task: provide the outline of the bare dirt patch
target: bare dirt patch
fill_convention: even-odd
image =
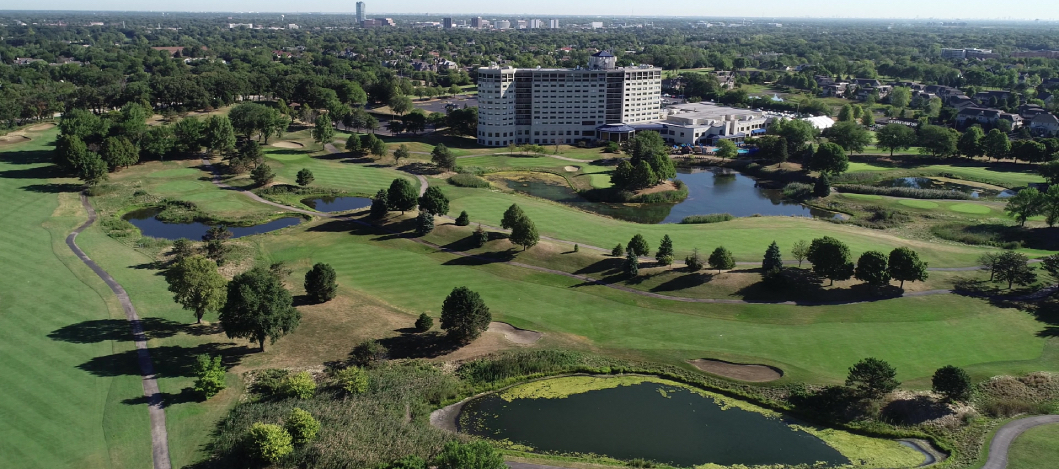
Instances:
[[[57,126],[53,123],[43,123],[26,128],[27,131],[31,131],[36,132],[48,130]]]
[[[755,364],[742,364],[710,359],[696,359],[688,362],[702,371],[724,377],[741,381],[754,382],[765,382],[777,380],[783,376],[782,370],[770,366]]]
[[[31,138],[26,136],[20,132],[11,134],[0,136],[0,145],[9,145],[27,142],[31,140]]]
[[[291,141],[276,141],[269,145],[274,147],[288,149],[300,149],[304,148],[304,145],[300,143]]]
[[[447,354],[437,357],[438,361],[449,362],[462,362],[490,354],[496,352],[518,347],[532,346],[543,337],[543,333],[534,331],[516,328],[506,323],[500,322],[491,322],[489,327],[478,339]]]
[[[637,196],[661,192],[670,191],[675,191],[678,189],[672,181],[667,180],[665,182],[655,186],[637,191],[635,194]]]
[[[580,168],[576,166],[565,166],[564,169],[568,172],[575,172],[579,171]]]
[[[543,335],[543,333],[535,331],[517,328],[506,323],[502,322],[491,322],[487,330],[489,332],[500,333],[508,340],[514,343],[525,345],[536,343]]]

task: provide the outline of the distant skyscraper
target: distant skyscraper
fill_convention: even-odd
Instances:
[[[454,23],[453,18],[443,18],[443,28],[447,29],[451,29],[455,27]]]
[[[356,2],[356,18],[358,22],[363,22],[366,18],[366,6],[364,2]]]
[[[474,17],[476,18],[471,18],[471,28],[479,29],[482,28],[482,18],[478,17]]]
[[[537,29],[542,27],[542,21],[538,19],[530,19],[529,22],[528,27],[531,29]]]
[[[511,27],[511,22],[508,20],[496,20],[495,24],[495,28],[498,29],[510,29]]]
[[[550,19],[549,22],[549,28],[553,29],[557,29],[560,27],[559,24],[559,20],[557,19]]]

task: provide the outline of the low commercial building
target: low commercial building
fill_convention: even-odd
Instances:
[[[761,111],[735,108],[708,103],[691,103],[668,107],[667,112],[658,129],[667,143],[675,145],[712,145],[723,139],[741,141],[747,137],[766,133],[771,116]],[[656,130],[643,126],[640,130]]]

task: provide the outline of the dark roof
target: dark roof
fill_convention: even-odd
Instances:
[[[626,133],[636,131],[631,127],[624,124],[606,124],[601,126],[597,127],[597,130],[607,132],[617,132]]]
[[[594,57],[615,57],[613,54],[608,51],[604,50],[591,55]]]

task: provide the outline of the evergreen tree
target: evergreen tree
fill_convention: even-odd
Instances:
[[[708,258],[708,263],[711,268],[718,270],[718,273],[723,270],[728,270],[735,267],[735,263],[734,258],[731,252],[722,246],[715,249]]]
[[[424,210],[436,215],[447,215],[449,211],[449,201],[442,191],[436,186],[429,186],[419,201],[420,210]]]
[[[632,188],[640,189],[654,186],[658,183],[658,179],[651,167],[646,161],[640,161],[633,169],[631,185]]]
[[[389,210],[386,190],[380,189],[372,199],[372,202],[370,210],[370,215],[372,218],[379,219],[384,218]]]
[[[697,248],[694,248],[691,254],[685,258],[685,263],[688,270],[692,272],[696,272],[700,270],[704,267],[703,261],[699,253]]]
[[[458,226],[469,226],[469,217],[466,211],[462,211],[458,217],[456,218],[455,223]]]
[[[329,264],[321,263],[317,263],[306,273],[304,281],[304,287],[307,295],[313,302],[318,304],[329,301],[335,297],[337,293],[337,289],[336,274],[334,270]]]
[[[630,240],[626,248],[627,251],[632,251],[635,256],[647,256],[650,252],[649,246],[645,238],[639,234],[635,234]]]
[[[963,369],[952,365],[948,365],[936,370],[932,378],[932,390],[945,396],[950,400],[966,400],[970,395],[972,384],[970,377]]]
[[[614,257],[619,257],[624,255],[624,249],[623,244],[619,243],[612,249],[611,255]]]
[[[479,294],[464,287],[456,287],[443,302],[441,314],[441,329],[447,331],[448,335],[457,341],[465,343],[475,339],[488,328],[491,318],[489,309],[481,298]]]
[[[314,176],[312,172],[307,168],[303,168],[298,172],[296,177],[296,181],[298,185],[304,187],[310,185],[314,180]]]
[[[673,244],[671,239],[666,233],[662,239],[658,250],[655,257],[657,261],[660,265],[665,265],[667,266],[672,264],[674,257],[674,253]]]
[[[850,368],[845,384],[853,388],[861,395],[866,397],[877,398],[891,392],[901,384],[896,379],[896,370],[885,361],[873,358],[865,358]]]
[[[429,331],[433,325],[433,320],[430,316],[425,313],[421,313],[421,314],[417,319],[415,323],[415,329],[421,333]]]
[[[783,267],[782,253],[777,243],[773,241],[768,248],[763,259],[762,266],[763,271],[768,272],[777,269],[782,269]]]
[[[484,247],[489,240],[489,233],[482,228],[480,223],[472,235],[477,247]]]
[[[813,190],[813,195],[817,197],[828,197],[831,192],[831,188],[830,179],[826,173],[822,173],[816,179]]]
[[[626,275],[631,278],[637,276],[639,272],[638,269],[639,264],[639,260],[635,253],[632,249],[626,250],[626,255],[625,259],[623,263],[623,270]]]

